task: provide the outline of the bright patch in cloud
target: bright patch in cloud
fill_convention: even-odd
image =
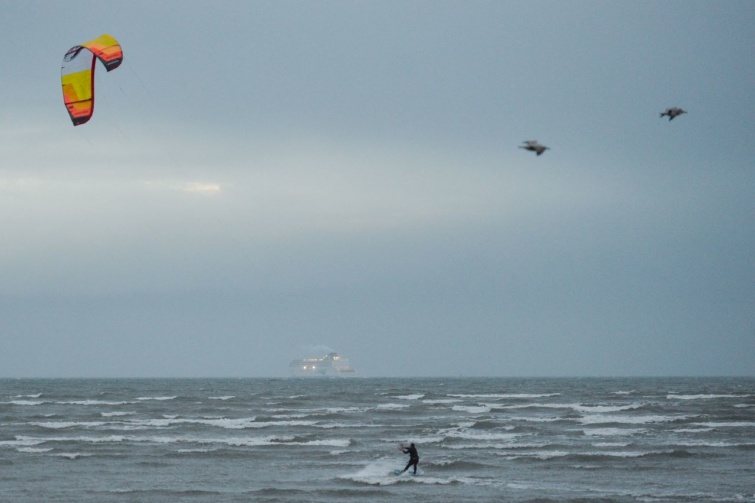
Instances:
[[[158,181],[149,181],[144,182],[144,186],[152,190],[168,190],[188,193],[201,194],[207,194],[209,195],[221,193],[221,185],[216,183],[196,182],[180,182]]]
[[[184,184],[181,188],[182,191],[193,193],[213,194],[221,192],[221,188],[219,184],[211,183],[193,182],[189,182]]]

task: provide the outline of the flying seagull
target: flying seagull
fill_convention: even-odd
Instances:
[[[674,118],[682,114],[687,113],[686,111],[678,107],[673,107],[666,109],[664,112],[660,113],[660,117],[668,116],[669,117],[669,121],[673,120]]]
[[[523,142],[525,144],[518,147],[526,150],[536,152],[537,156],[539,156],[546,150],[550,148],[540,144],[535,140],[528,140]]]

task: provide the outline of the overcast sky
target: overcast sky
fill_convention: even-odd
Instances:
[[[0,1],[2,113],[0,117],[0,377],[286,376],[288,363],[314,345],[326,345],[347,356],[362,376],[502,376],[755,375],[755,3],[748,1],[186,1]],[[124,48],[124,65],[109,74],[97,63],[95,113],[90,123],[73,128],[61,99],[60,64],[67,49],[105,33],[113,35]],[[531,138],[551,147],[540,157],[517,147]],[[658,114],[672,105],[689,111],[670,122]]]

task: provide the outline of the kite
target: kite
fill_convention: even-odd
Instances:
[[[65,54],[61,68],[61,79],[64,102],[74,126],[86,123],[92,116],[94,108],[94,83],[95,65],[97,58],[101,61],[105,68],[109,72],[119,67],[123,59],[123,52],[117,40],[108,34],[104,34],[99,37],[79,45],[73,47]]]

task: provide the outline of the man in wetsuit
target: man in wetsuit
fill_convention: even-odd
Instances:
[[[410,458],[408,463],[404,469],[401,473],[406,472],[413,464],[414,468],[414,475],[418,474],[417,473],[417,467],[419,460],[419,456],[416,448],[414,443],[411,443],[409,447],[404,447],[402,443],[400,446],[401,450],[406,454],[409,454]]]

